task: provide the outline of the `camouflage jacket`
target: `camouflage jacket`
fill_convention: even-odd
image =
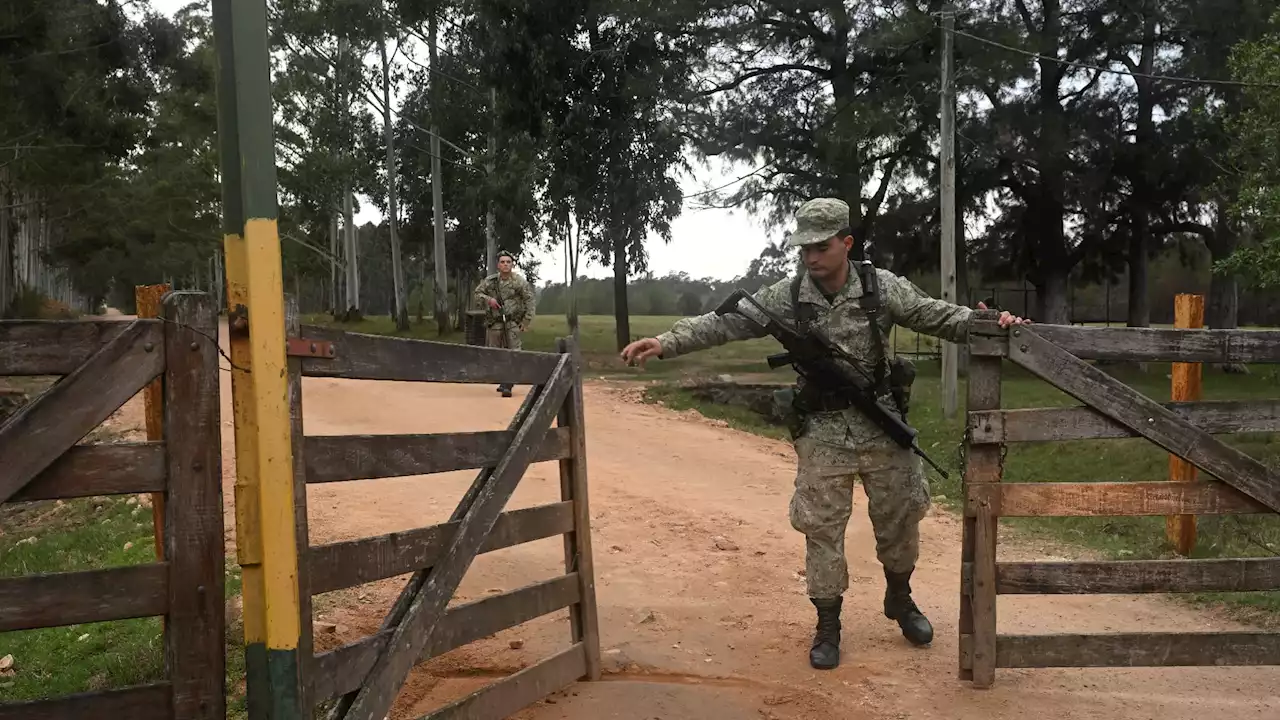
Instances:
[[[907,280],[882,269],[876,269],[881,295],[881,306],[877,321],[887,345],[890,330],[895,325],[953,342],[965,342],[971,309],[929,297]],[[830,302],[814,283],[806,278],[801,284],[799,302],[814,305],[813,323],[824,331],[833,342],[869,367],[877,361],[872,330],[865,311],[860,306],[861,282],[854,268],[850,267],[849,280]],[[662,346],[662,358],[669,359],[734,341],[763,337],[766,333],[741,316],[708,314],[678,320],[671,330],[656,337]],[[810,417],[803,434],[816,440],[842,446],[857,447],[882,436],[883,432],[853,408],[844,411],[817,413]],[[788,321],[795,321],[789,292],[792,279],[788,278],[756,292],[754,296],[762,305]]]
[[[531,324],[535,316],[536,305],[533,287],[521,276],[513,272],[505,281],[497,273],[487,276],[476,288],[473,294],[473,298],[485,312],[485,324],[492,327],[501,324],[501,312],[490,307],[487,300],[492,297],[501,303],[505,312],[508,325]]]

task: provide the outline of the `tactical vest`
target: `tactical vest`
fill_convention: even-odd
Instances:
[[[909,361],[896,355],[891,361],[886,355],[884,334],[877,321],[880,308],[880,292],[876,270],[868,260],[854,263],[862,288],[858,301],[870,322],[874,356],[873,377],[877,388],[883,388],[889,391],[900,414],[905,421],[908,409],[910,388],[915,376],[914,365]],[[790,286],[790,292],[793,315],[799,332],[805,333],[816,318],[816,311],[812,304],[800,302],[799,298],[802,285],[807,277],[806,273],[798,272]],[[803,402],[804,389],[796,396]],[[888,378],[887,389],[885,384],[886,374]]]

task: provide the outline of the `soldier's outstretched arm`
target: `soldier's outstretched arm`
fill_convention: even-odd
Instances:
[[[645,338],[629,344],[622,352],[622,358],[629,364],[638,362],[642,364],[648,358],[670,359],[730,342],[762,337],[767,334],[763,329],[741,316],[732,314],[723,315],[710,312],[697,316],[684,318],[676,322],[670,331],[661,334],[654,338]],[[789,278],[757,291],[754,296],[762,305],[787,320],[793,319],[789,301]]]
[[[967,340],[969,324],[973,309],[930,297],[909,281],[885,270],[877,270],[883,301],[895,323],[920,333],[956,343],[962,343]],[[1003,312],[999,321],[1002,326],[1027,323],[1031,321]],[[986,308],[980,303],[980,308]]]

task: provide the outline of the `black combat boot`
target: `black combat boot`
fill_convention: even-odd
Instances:
[[[512,397],[512,385],[503,384],[498,386],[497,391],[501,393],[503,397]]]
[[[897,622],[902,630],[903,636],[914,645],[922,646],[930,644],[934,635],[931,623],[920,611],[911,597],[910,580],[913,570],[902,573],[893,573],[885,569],[887,586],[884,604],[884,613],[886,617]]]
[[[811,666],[817,669],[831,669],[838,666],[840,659],[840,615],[842,603],[842,595],[834,598],[810,598],[817,610],[818,619],[810,657]]]

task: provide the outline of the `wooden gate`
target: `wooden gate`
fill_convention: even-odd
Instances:
[[[989,312],[975,316],[970,345],[960,632],[960,677],[981,688],[992,685],[996,668],[1280,665],[1280,633],[1159,633],[1006,635],[997,632],[996,598],[1002,594],[1177,593],[1211,591],[1258,591],[1280,589],[1280,558],[1101,562],[996,562],[997,518],[1039,516],[1145,516],[1213,515],[1280,512],[1280,473],[1219,440],[1213,434],[1280,431],[1280,401],[1156,403],[1085,361],[1090,360],[1207,363],[1280,363],[1280,331],[1113,329],[1034,325],[1001,330]],[[1203,482],[1066,482],[1001,483],[1005,450],[1009,443],[1056,441],[1143,437],[1216,478]],[[1084,403],[1084,407],[1001,410],[1001,370],[1004,357]]]
[[[600,654],[589,523],[580,357],[571,341],[560,341],[559,353],[516,351],[351,333],[305,326],[290,343],[291,395],[295,432],[297,530],[302,626],[304,717],[317,707],[328,707],[328,718],[385,718],[400,688],[415,665],[479,639],[566,607],[570,609],[572,644],[563,651],[432,713],[429,718],[501,719],[579,679],[600,677]],[[533,385],[506,431],[411,435],[303,436],[301,376],[419,382]],[[446,524],[349,541],[308,546],[305,484],[419,475],[478,468],[479,473]],[[378,633],[331,651],[314,655],[311,596],[413,572]],[[562,576],[445,609],[476,554],[563,534],[566,571]],[[562,501],[508,512],[502,510],[531,462],[559,460]]]
[[[224,719],[224,571],[216,312],[208,296],[195,293],[174,293],[165,298],[162,319],[125,321],[0,321],[0,374],[7,376],[62,376],[56,383],[0,426],[0,503],[139,493],[166,494],[163,562],[89,571],[0,578],[0,632],[164,615],[165,681],[147,685],[23,703],[0,703],[1,719],[107,718],[203,720]],[[156,378],[161,378],[164,403],[164,442],[77,444]]]

